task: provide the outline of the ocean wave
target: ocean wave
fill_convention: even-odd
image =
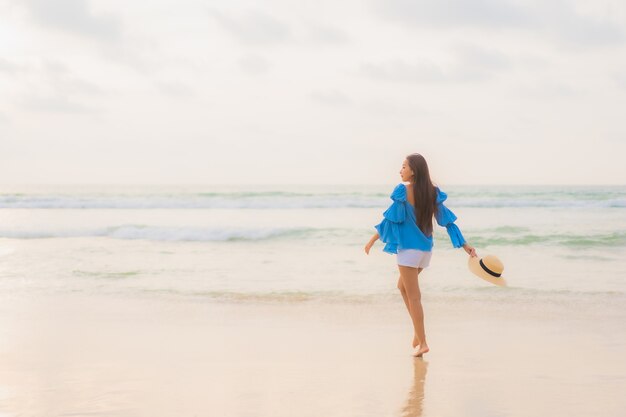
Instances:
[[[284,209],[313,208],[366,208],[381,207],[386,203],[384,197],[379,195],[366,195],[355,193],[323,194],[290,193],[284,192],[269,192],[265,193],[209,193],[170,195],[133,195],[129,196],[119,195],[68,196],[22,195],[0,195],[0,208],[35,208],[80,209],[271,209],[275,208]]]
[[[335,208],[383,208],[389,204],[389,193],[378,191],[318,191],[311,192],[269,191],[195,192],[118,192],[96,193],[81,192],[67,193],[0,193],[0,208],[47,208],[70,209],[262,209]],[[512,207],[565,208],[626,208],[626,191],[623,187],[611,188],[590,188],[565,190],[540,188],[536,189],[526,187],[518,190],[504,191],[487,187],[456,187],[447,191],[449,196],[449,205],[453,207],[500,208]]]
[[[298,303],[310,301],[342,302],[363,303],[369,303],[379,301],[389,301],[396,298],[396,294],[386,293],[357,294],[340,291],[272,291],[268,292],[258,291],[251,291],[205,290],[153,289],[139,289],[139,292],[146,294],[152,294],[170,296],[178,296],[200,298],[226,302],[264,302],[273,303],[277,302],[290,303]]]
[[[218,242],[231,241],[258,241],[281,238],[306,239],[334,236],[341,236],[349,233],[349,229],[331,228],[257,228],[253,229],[189,227],[173,227],[138,225],[131,224],[101,228],[70,229],[0,230],[0,237],[18,239],[54,238],[91,237],[105,237],[129,240],[180,241],[214,241]]]
[[[477,286],[475,287],[451,287],[440,289],[433,288],[422,296],[426,301],[443,305],[469,303],[498,305],[502,308],[509,309],[516,305],[520,310],[527,306],[540,306],[546,309],[564,307],[572,308],[584,305],[608,312],[613,311],[624,315],[623,305],[626,300],[626,293],[619,291],[582,291],[537,289],[514,287]],[[170,288],[145,288],[136,290],[140,293],[151,296],[195,298],[228,303],[323,303],[351,304],[398,303],[400,298],[395,290],[371,293],[356,293],[338,290],[326,290],[292,291],[288,290],[268,291],[197,290],[185,290]]]
[[[473,234],[471,239],[473,245],[481,247],[492,246],[525,246],[536,245],[559,246],[574,248],[605,247],[622,247],[626,246],[626,232],[615,232],[611,233],[587,234],[550,234],[542,235],[529,233],[515,234],[510,235],[502,234],[498,236],[482,236],[479,234]]]
[[[282,240],[303,242],[323,241],[330,244],[343,245],[359,244],[371,234],[368,228],[345,228],[329,227],[325,228],[303,227],[250,228],[183,226],[179,227],[136,224],[124,224],[100,228],[38,229],[0,229],[0,238],[23,239],[51,238],[100,237],[127,240],[223,242]],[[626,231],[581,234],[567,233],[538,234],[525,227],[509,226],[505,225],[493,228],[466,230],[465,234],[474,246],[481,247],[522,246],[541,246],[564,247],[572,249],[601,247],[616,248],[626,247]],[[435,242],[448,242],[448,237],[443,229],[435,229]]]

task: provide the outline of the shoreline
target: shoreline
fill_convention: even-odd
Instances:
[[[209,303],[184,300],[58,294],[3,298],[0,321],[3,342],[0,351],[0,416],[26,416],[99,413],[112,416],[155,416],[207,414],[224,415],[354,415],[497,416],[538,415],[549,413],[576,416],[591,415],[618,416],[626,404],[619,396],[626,386],[626,367],[622,353],[626,344],[620,319],[597,323],[595,318],[527,315],[483,305],[480,309],[463,309],[458,306],[425,303],[427,333],[431,350],[420,365],[411,355],[411,324],[399,296],[398,303],[366,304]]]

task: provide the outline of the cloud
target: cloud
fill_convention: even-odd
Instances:
[[[217,10],[212,10],[211,15],[220,26],[238,40],[244,44],[253,45],[261,45],[278,44],[283,43],[291,39],[292,35],[291,31],[288,25],[265,13],[260,11],[249,11],[236,17],[229,16]]]
[[[308,19],[299,20],[291,25],[264,12],[256,10],[252,10],[235,15],[216,10],[212,10],[210,14],[219,25],[223,29],[244,45],[272,45],[296,42],[302,44],[327,45],[348,43],[349,37],[344,30],[332,25]]]
[[[493,49],[488,49],[472,44],[465,43],[461,44],[457,44],[453,49],[459,66],[468,67],[485,70],[503,70],[511,67],[511,63],[508,57],[504,54]]]
[[[119,13],[106,13],[94,11],[89,0],[25,0],[21,2],[17,0],[13,0],[15,4],[26,9],[33,21],[40,27],[46,29],[52,29],[67,35],[69,40],[92,40],[97,42],[97,47],[84,52],[86,56],[94,52],[101,54],[106,60],[125,65],[145,74],[154,70],[155,64],[151,58],[157,48],[158,42],[153,36],[142,37],[138,35],[130,36],[123,23]],[[142,28],[142,24],[138,23],[131,29]],[[144,16],[140,16],[134,21],[141,21]],[[48,43],[49,46],[54,48],[54,43]],[[103,4],[109,5],[111,3],[105,2]],[[45,46],[45,41],[40,43]]]
[[[366,63],[361,65],[360,72],[365,75],[373,79],[395,82],[415,83],[426,82],[438,82],[445,81],[447,77],[442,68],[434,63],[428,62],[421,62],[412,64],[400,59],[379,63]]]
[[[578,100],[582,97],[588,96],[589,92],[579,85],[574,86],[562,81],[549,78],[539,79],[527,82],[523,82],[518,85],[518,92],[515,94],[519,97],[528,97],[540,101],[544,101],[547,99],[561,99],[570,101],[574,100]]]
[[[374,7],[385,17],[411,25],[421,27],[425,26],[432,27],[467,26],[512,27],[527,26],[532,23],[533,17],[527,10],[503,0],[444,0],[440,1],[418,0],[374,0]]]
[[[132,39],[125,39],[123,43],[116,44],[112,43],[102,44],[99,53],[107,60],[124,66],[130,68],[143,75],[148,75],[159,71],[164,64],[162,57],[161,59],[157,49],[152,42],[142,39],[134,38]]]
[[[325,44],[342,44],[349,41],[349,35],[343,30],[331,25],[314,22],[309,22],[307,26],[308,26],[309,39],[314,43]]]
[[[118,16],[110,14],[96,14],[90,8],[86,0],[26,0],[21,4],[25,4],[33,18],[42,25],[56,29],[103,41],[113,41],[117,40],[121,37],[122,23]]]
[[[385,18],[403,23],[418,29],[425,28],[446,30],[450,28],[467,27],[496,30],[523,29],[532,34],[543,33],[558,41],[581,46],[623,43],[626,38],[623,26],[610,20],[612,16],[598,17],[586,15],[577,11],[575,2],[564,0],[554,0],[546,2],[528,3],[523,5],[503,0],[449,0],[439,1],[417,0],[372,0],[374,8]]]
[[[31,95],[23,97],[23,98],[17,102],[24,108],[31,111],[58,113],[96,113],[100,111],[100,109],[77,102],[66,96],[56,93],[49,95]]]
[[[575,45],[584,46],[591,46],[611,44],[622,44],[626,38],[624,32],[623,25],[618,25],[607,19],[603,19],[596,17],[583,15],[579,13],[570,5],[566,2],[560,1],[545,3],[545,12],[540,14],[542,26],[546,32],[551,34],[561,40]]]
[[[170,97],[177,98],[186,98],[195,96],[195,92],[192,87],[186,84],[174,81],[167,82],[163,81],[161,82],[157,82],[156,85],[160,92]]]
[[[343,93],[337,90],[330,90],[326,91],[315,91],[311,92],[309,96],[314,101],[325,105],[338,106],[343,106],[352,104],[350,98]]]
[[[269,68],[269,64],[267,60],[261,56],[257,55],[246,55],[238,60],[238,64],[242,71],[250,75],[258,75],[263,74],[268,72]]]
[[[42,75],[47,79],[54,90],[66,94],[88,95],[90,96],[103,94],[103,90],[97,85],[74,76],[68,66],[58,61],[48,60],[44,60],[42,64],[41,71]]]
[[[99,112],[98,108],[88,105],[82,104],[82,102],[104,94],[104,92],[98,85],[74,76],[71,70],[64,64],[58,61],[45,60],[33,70],[33,79],[39,79],[33,83],[29,91],[21,95],[17,100],[18,104],[28,110],[36,111],[70,113],[90,113]]]
[[[500,72],[508,69],[511,65],[507,56],[495,50],[487,49],[471,44],[457,44],[452,50],[451,56],[452,60],[444,66],[425,59],[412,63],[399,59],[376,63],[366,63],[361,65],[360,70],[361,74],[376,80],[405,83],[450,83],[482,81],[492,78]]]

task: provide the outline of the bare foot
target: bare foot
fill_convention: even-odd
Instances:
[[[422,357],[424,353],[425,353],[429,352],[429,348],[427,344],[424,343],[423,345],[418,345],[418,347],[413,354],[413,356],[418,357]]]
[[[412,347],[415,348],[420,345],[420,342],[417,336],[414,336],[413,342],[412,343]]]

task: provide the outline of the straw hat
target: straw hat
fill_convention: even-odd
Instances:
[[[470,271],[479,277],[495,285],[502,286],[506,286],[506,282],[502,274],[504,267],[502,262],[494,255],[488,255],[480,259],[477,257],[469,257],[468,264]]]

